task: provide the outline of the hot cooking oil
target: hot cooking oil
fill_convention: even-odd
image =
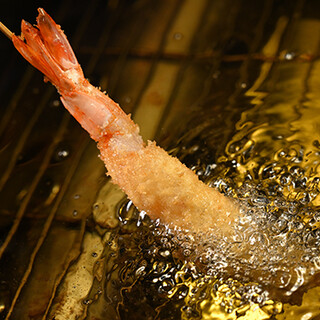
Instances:
[[[120,319],[268,319],[274,317],[281,319],[292,311],[291,305],[309,305],[311,295],[318,295],[318,288],[320,265],[320,213],[318,209],[319,189],[320,132],[319,127],[318,60],[313,62],[292,60],[296,54],[290,51],[272,68],[268,68],[268,61],[261,61],[261,73],[255,82],[241,85],[240,95],[231,103],[215,105],[209,99],[196,109],[190,120],[177,136],[167,139],[167,147],[198,174],[199,178],[233,198],[241,205],[242,215],[235,224],[233,234],[229,237],[218,237],[213,230],[211,234],[193,234],[180,230],[172,230],[157,221],[150,221],[144,212],[138,212],[129,200],[122,199],[115,208],[114,221],[104,226],[111,229],[106,251],[109,274],[105,275],[104,288],[108,295],[103,304],[113,309]],[[299,30],[308,30],[311,25],[318,28],[318,21],[302,21]]]

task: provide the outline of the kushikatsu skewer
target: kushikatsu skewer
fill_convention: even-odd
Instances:
[[[51,82],[57,89],[66,108],[97,143],[103,161],[113,182],[121,187],[139,210],[143,210],[153,219],[158,219],[172,227],[182,228],[194,232],[206,232],[212,230],[216,232],[228,233],[232,228],[233,221],[239,214],[238,205],[232,200],[200,181],[195,173],[190,170],[177,159],[169,155],[154,143],[149,141],[145,144],[140,136],[138,127],[124,111],[111,98],[89,83],[85,77],[82,70],[66,37],[61,29],[43,9],[38,9],[39,13],[36,27],[22,20],[21,26],[22,32],[19,38],[1,23],[0,29],[13,43],[22,56],[45,75],[45,79]]]
[[[0,31],[4,34],[11,40],[12,40],[13,33],[1,22],[0,23]]]

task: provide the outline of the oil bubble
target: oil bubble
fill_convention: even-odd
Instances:
[[[59,146],[55,151],[53,157],[53,162],[60,162],[66,159],[70,156],[70,149],[68,147],[64,146]]]
[[[174,39],[179,41],[179,39],[180,41],[183,37],[182,33],[178,32],[174,33],[173,37]]]
[[[52,106],[55,107],[59,107],[60,105],[60,101],[58,100],[53,100],[52,102]]]
[[[296,55],[296,53],[294,52],[286,52],[284,56],[284,59],[288,61],[290,61],[294,59]]]

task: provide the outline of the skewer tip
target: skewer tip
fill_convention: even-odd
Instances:
[[[11,32],[1,21],[0,23],[0,31],[6,35],[10,40],[12,40],[13,32]]]

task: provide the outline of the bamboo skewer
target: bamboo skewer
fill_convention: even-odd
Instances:
[[[1,21],[0,23],[0,31],[4,33],[10,40],[12,40],[13,32],[11,32]]]

